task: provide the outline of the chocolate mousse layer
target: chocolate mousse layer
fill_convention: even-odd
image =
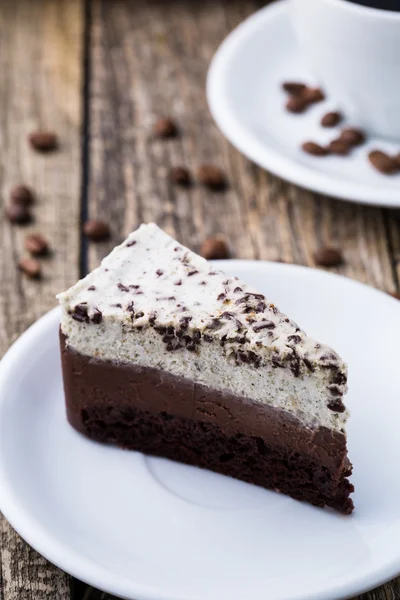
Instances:
[[[314,429],[304,426],[301,421],[286,411],[207,387],[181,377],[154,368],[101,360],[80,354],[66,345],[66,337],[60,332],[63,373],[68,420],[74,428],[91,439],[205,468],[287,494],[298,500],[305,500],[317,506],[329,506],[345,514],[353,512],[353,501],[348,497],[354,488],[347,478],[351,473],[351,465],[348,460],[345,435],[324,427]]]

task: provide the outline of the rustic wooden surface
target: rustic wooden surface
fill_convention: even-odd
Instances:
[[[22,252],[25,229],[14,228],[1,219],[0,291],[0,353],[34,320],[53,305],[55,292],[70,285],[82,271],[94,267],[110,248],[141,222],[153,220],[195,251],[205,237],[216,232],[225,234],[235,257],[277,260],[314,266],[312,252],[323,243],[338,245],[343,251],[346,263],[336,271],[391,293],[399,289],[400,263],[399,212],[342,203],[296,188],[255,167],[228,144],[215,127],[207,109],[204,90],[206,72],[213,53],[226,34],[245,17],[265,3],[258,0],[50,0],[6,0],[0,4],[0,183],[4,202],[11,184],[24,180],[37,189],[36,228],[48,235],[55,249],[53,257],[44,263],[45,277],[42,283],[28,282],[14,269],[17,258]],[[0,522],[0,600],[112,600],[109,595],[69,579],[28,547],[2,518]],[[168,167],[181,164],[193,169],[205,162],[215,163],[226,171],[230,185],[225,193],[213,193],[196,186],[189,190],[178,189],[167,182]],[[46,158],[33,154],[26,144],[26,134],[38,125],[56,129],[62,140],[62,150]],[[109,243],[90,245],[79,237],[79,215],[109,219],[113,235]],[[179,123],[183,134],[178,139],[164,142],[151,139],[151,124],[157,115],[172,115]],[[400,596],[400,579],[360,596],[357,600],[397,600]],[[91,134],[81,146],[80,130]]]
[[[0,5],[0,182],[2,206],[7,201],[10,187],[22,181],[36,189],[35,223],[28,227],[12,227],[2,216],[0,220],[0,353],[2,354],[15,339],[41,315],[55,305],[54,294],[70,284],[78,277],[80,196],[81,173],[80,158],[81,102],[80,98],[82,39],[82,8],[79,0],[60,3],[49,0],[3,0]],[[21,540],[6,521],[0,515],[0,600],[71,600],[69,577],[54,567]],[[29,281],[16,270],[16,262],[24,253],[24,239],[26,234],[35,231],[44,232],[54,249],[53,255],[43,262],[44,275],[42,282]],[[53,155],[45,157],[34,153],[27,143],[27,134],[36,128],[50,128],[58,131],[62,144],[60,151]]]

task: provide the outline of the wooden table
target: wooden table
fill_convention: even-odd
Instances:
[[[346,264],[336,271],[388,292],[398,291],[400,268],[399,212],[338,202],[292,186],[257,168],[231,147],[214,126],[206,105],[204,85],[207,68],[215,49],[231,29],[265,2],[258,0],[2,0],[0,7],[0,169],[1,201],[6,203],[11,185],[25,181],[36,190],[35,224],[26,228],[12,227],[3,217],[0,221],[0,353],[4,352],[19,335],[42,314],[55,305],[55,293],[68,287],[81,275],[96,265],[115,243],[143,221],[155,221],[182,242],[196,250],[204,237],[217,232],[225,234],[235,257],[286,261],[313,266],[313,251],[322,244],[335,244],[343,250]],[[111,597],[73,580],[42,558],[16,535],[5,519],[0,517],[0,600],[99,600]],[[221,166],[229,176],[230,190],[216,195],[197,186],[188,191],[169,185],[166,175],[171,165],[186,165],[191,168],[206,161]],[[43,262],[44,276],[41,282],[29,281],[16,269],[27,231],[45,232],[54,250],[52,257]],[[44,156],[34,153],[27,144],[27,134],[35,128],[51,128],[59,134],[62,148],[56,153]],[[112,227],[112,242],[90,246],[81,234],[81,222],[89,216],[108,219]],[[151,141],[148,131],[156,115],[173,115],[183,130],[177,141]],[[358,599],[393,600],[400,598],[400,578]]]

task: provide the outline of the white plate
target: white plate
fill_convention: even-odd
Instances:
[[[143,600],[335,600],[377,585],[400,572],[400,481],[399,472],[400,438],[398,430],[400,420],[398,347],[400,336],[400,303],[386,295],[349,279],[295,266],[231,260],[223,265],[229,275],[235,274],[261,289],[316,337],[333,345],[348,360],[350,371],[348,403],[353,415],[349,425],[349,453],[354,464],[355,512],[351,517],[344,517],[238,481],[195,468],[91,442],[74,431],[66,422],[58,349],[58,310],[52,311],[26,332],[7,354],[0,366],[0,508],[19,533],[37,550],[61,568],[87,582],[124,598]]]
[[[338,198],[365,203],[395,207],[400,207],[400,175],[386,176],[377,172],[369,165],[367,157],[369,149],[376,148],[398,153],[400,147],[377,139],[370,139],[367,144],[357,149],[349,157],[311,157],[300,150],[301,143],[310,139],[324,144],[336,136],[337,130],[322,128],[319,124],[320,118],[328,110],[336,108],[333,98],[318,104],[304,114],[294,115],[285,110],[286,95],[281,89],[281,83],[288,80],[313,81],[302,60],[290,22],[288,1],[283,0],[258,11],[235,29],[222,44],[214,57],[208,74],[207,93],[211,112],[218,126],[231,143],[255,163],[283,178],[308,189]]]

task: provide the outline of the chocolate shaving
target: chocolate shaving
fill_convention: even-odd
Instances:
[[[296,352],[293,349],[293,353],[290,359],[290,368],[295,377],[299,377],[300,373],[300,359]]]
[[[341,397],[343,394],[339,386],[335,384],[330,384],[327,388],[332,395],[337,397]]]
[[[256,332],[258,332],[264,329],[273,329],[277,326],[271,321],[267,321],[263,322],[257,323],[253,325],[253,330]]]
[[[117,286],[121,291],[125,292],[129,292],[129,288],[123,284],[122,283],[118,283]]]
[[[102,312],[99,309],[95,308],[92,310],[94,311],[90,319],[92,323],[97,324],[101,323],[103,318]]]
[[[89,322],[88,309],[87,304],[88,303],[84,302],[75,306],[72,312],[70,313],[73,319],[79,322]]]
[[[334,412],[342,413],[346,410],[345,406],[340,398],[338,398],[333,400],[328,403],[328,408]]]
[[[185,316],[180,319],[179,323],[181,327],[181,329],[185,330],[187,329],[189,324],[192,319],[192,317],[190,316]]]

